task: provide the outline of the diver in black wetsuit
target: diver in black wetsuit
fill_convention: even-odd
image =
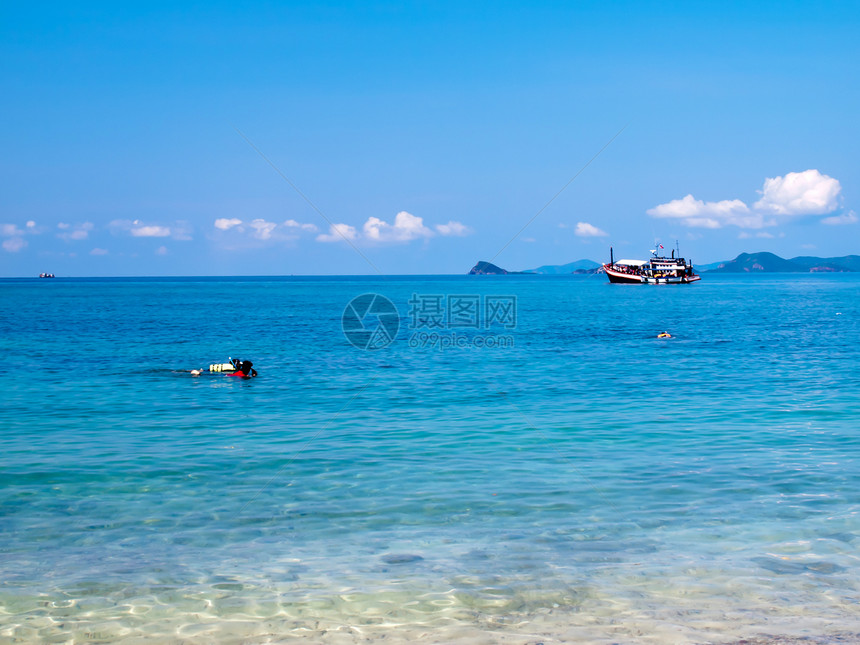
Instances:
[[[234,372],[227,375],[231,376],[245,378],[257,377],[257,371],[252,367],[253,363],[250,361],[241,361],[237,359],[231,359],[231,362],[237,370]]]

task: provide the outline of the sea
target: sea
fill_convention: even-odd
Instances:
[[[274,277],[0,280],[0,404],[0,642],[6,643],[554,643],[860,643],[860,275],[705,275],[701,283],[679,286],[610,285],[603,276]],[[249,380],[205,370],[230,358],[252,361],[258,376]]]

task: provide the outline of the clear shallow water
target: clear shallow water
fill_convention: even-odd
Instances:
[[[118,281],[1,281],[0,337],[4,355],[23,368],[0,374],[5,422],[0,445],[0,639],[63,642],[167,641],[222,642],[410,640],[420,642],[723,642],[758,634],[821,635],[860,631],[860,423],[860,304],[858,276],[713,276],[688,287],[611,286],[598,277],[357,278]],[[349,345],[341,330],[341,315],[349,299],[366,291],[384,294],[407,316],[411,294],[517,295],[518,322],[510,348],[410,348],[408,328],[387,348],[368,353]],[[230,356],[252,359],[261,375],[252,381],[183,372]],[[675,338],[655,339],[665,329]]]

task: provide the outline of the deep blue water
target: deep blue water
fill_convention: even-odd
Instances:
[[[0,378],[5,422],[0,441],[0,639],[113,642],[131,639],[250,642],[306,637],[311,643],[391,636],[439,642],[529,637],[622,642],[704,642],[763,633],[824,634],[858,628],[860,519],[860,277],[851,275],[707,276],[697,285],[665,287],[610,285],[601,277],[507,276],[0,281],[0,347],[7,364]],[[342,314],[352,298],[365,292],[385,295],[401,314],[399,337],[379,350],[353,347],[342,331]],[[413,327],[409,302],[417,295],[423,303],[479,303],[478,326],[450,327],[446,309],[440,328]],[[256,380],[188,372],[230,356],[254,360]],[[484,325],[487,299],[516,296],[516,326]]]

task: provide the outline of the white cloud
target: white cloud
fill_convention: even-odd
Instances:
[[[434,235],[433,231],[423,224],[423,218],[410,214],[404,210],[396,214],[393,225],[375,217],[368,218],[363,227],[365,237],[370,240],[382,242],[407,242],[422,237],[430,237]]]
[[[751,208],[739,199],[708,202],[696,199],[691,195],[656,206],[646,211],[652,217],[674,219],[689,227],[717,229],[729,225],[745,229],[760,229],[778,224],[778,216],[787,217],[807,215],[821,215],[833,212],[839,207],[838,197],[841,190],[838,180],[821,174],[818,170],[812,169],[801,172],[792,172],[780,177],[766,178],[763,187],[759,192],[762,196]],[[830,217],[822,221],[827,224],[854,223],[850,214],[846,216]]]
[[[761,191],[762,198],[753,205],[758,210],[779,215],[793,216],[806,215],[820,215],[830,213],[838,208],[838,196],[841,190],[839,181],[821,173],[814,168],[801,172],[790,172],[783,177],[767,178]]]
[[[351,241],[357,238],[358,234],[355,228],[346,224],[340,223],[329,226],[329,234],[321,234],[316,237],[316,240],[320,242],[337,242],[347,240]]]
[[[25,233],[14,224],[3,224],[0,228],[0,233],[5,237],[19,236]]]
[[[858,217],[853,210],[839,215],[827,217],[822,220],[822,223],[826,225],[841,225],[852,224],[858,222]]]
[[[435,228],[439,233],[440,235],[447,236],[458,236],[460,237],[470,235],[473,231],[471,228],[457,221],[452,220],[445,224],[436,225]]]
[[[575,227],[574,234],[581,237],[602,237],[607,236],[607,233],[587,222],[578,222]]]
[[[156,225],[140,225],[138,221],[135,221],[135,226],[132,227],[130,231],[132,236],[139,237],[167,237],[171,235],[171,229],[168,227]]]
[[[89,253],[90,255],[97,256],[103,256],[108,254],[108,250],[100,248],[97,247],[92,249]]]
[[[242,220],[237,218],[219,218],[215,220],[214,225],[217,229],[225,231],[238,226],[242,225]]]
[[[254,231],[253,236],[258,239],[263,240],[271,239],[273,230],[276,228],[277,224],[259,218],[251,221],[249,225]]]
[[[291,228],[297,228],[304,231],[314,233],[319,231],[318,227],[311,223],[300,223],[293,219],[289,219],[284,222],[284,226]]]
[[[43,232],[43,227],[37,227],[36,221],[30,220],[25,223],[25,229],[21,229],[15,224],[4,224],[0,225],[0,236],[7,237],[16,237],[23,236],[27,234],[37,235]]]
[[[44,226],[39,226],[36,221],[32,220],[28,220],[26,223],[26,233],[34,235],[39,235],[45,232],[49,228]]]
[[[689,194],[683,198],[674,200],[647,210],[648,215],[658,218],[677,219],[684,225],[696,228],[706,228],[715,229],[727,224],[747,228],[761,228],[768,224],[760,214],[751,212],[747,205],[742,201],[737,199],[714,202],[706,202],[695,198]]]
[[[258,218],[245,222],[238,218],[219,218],[214,221],[215,228],[223,231],[234,230],[240,233],[247,233],[255,239],[263,241],[277,240],[284,241],[290,241],[298,239],[296,232],[301,231],[313,233],[319,232],[318,226],[308,223],[301,223],[291,219],[286,220],[283,224],[268,221],[262,218]]]
[[[19,237],[12,237],[7,239],[2,242],[2,248],[6,251],[11,253],[15,253],[26,247],[28,243],[23,239]]]
[[[139,218],[132,221],[128,220],[114,220],[109,223],[108,227],[113,234],[129,234],[134,237],[152,237],[156,238],[171,237],[177,240],[187,241],[193,239],[191,235],[193,228],[189,222],[184,220],[177,220],[173,224],[168,226],[151,224],[144,224]]]
[[[424,224],[423,218],[404,211],[397,213],[392,224],[373,216],[369,217],[363,225],[361,234],[355,227],[343,223],[331,225],[328,233],[317,235],[316,240],[322,242],[332,242],[343,241],[345,237],[350,241],[362,239],[368,242],[393,243],[403,243],[412,241],[417,239],[434,237],[437,233],[443,236],[464,236],[473,233],[472,229],[462,223],[452,220],[445,224],[435,225],[436,232]],[[293,228],[300,228],[304,230],[311,230],[309,227],[314,225],[301,224],[293,220],[287,220],[284,225]]]
[[[66,241],[78,241],[87,239],[90,231],[94,229],[93,223],[88,222],[72,225],[65,223],[58,224],[58,227],[65,232],[57,234],[57,237]]]
[[[155,250],[155,254],[160,255],[167,255],[168,251],[166,247],[167,246],[162,245]]]

